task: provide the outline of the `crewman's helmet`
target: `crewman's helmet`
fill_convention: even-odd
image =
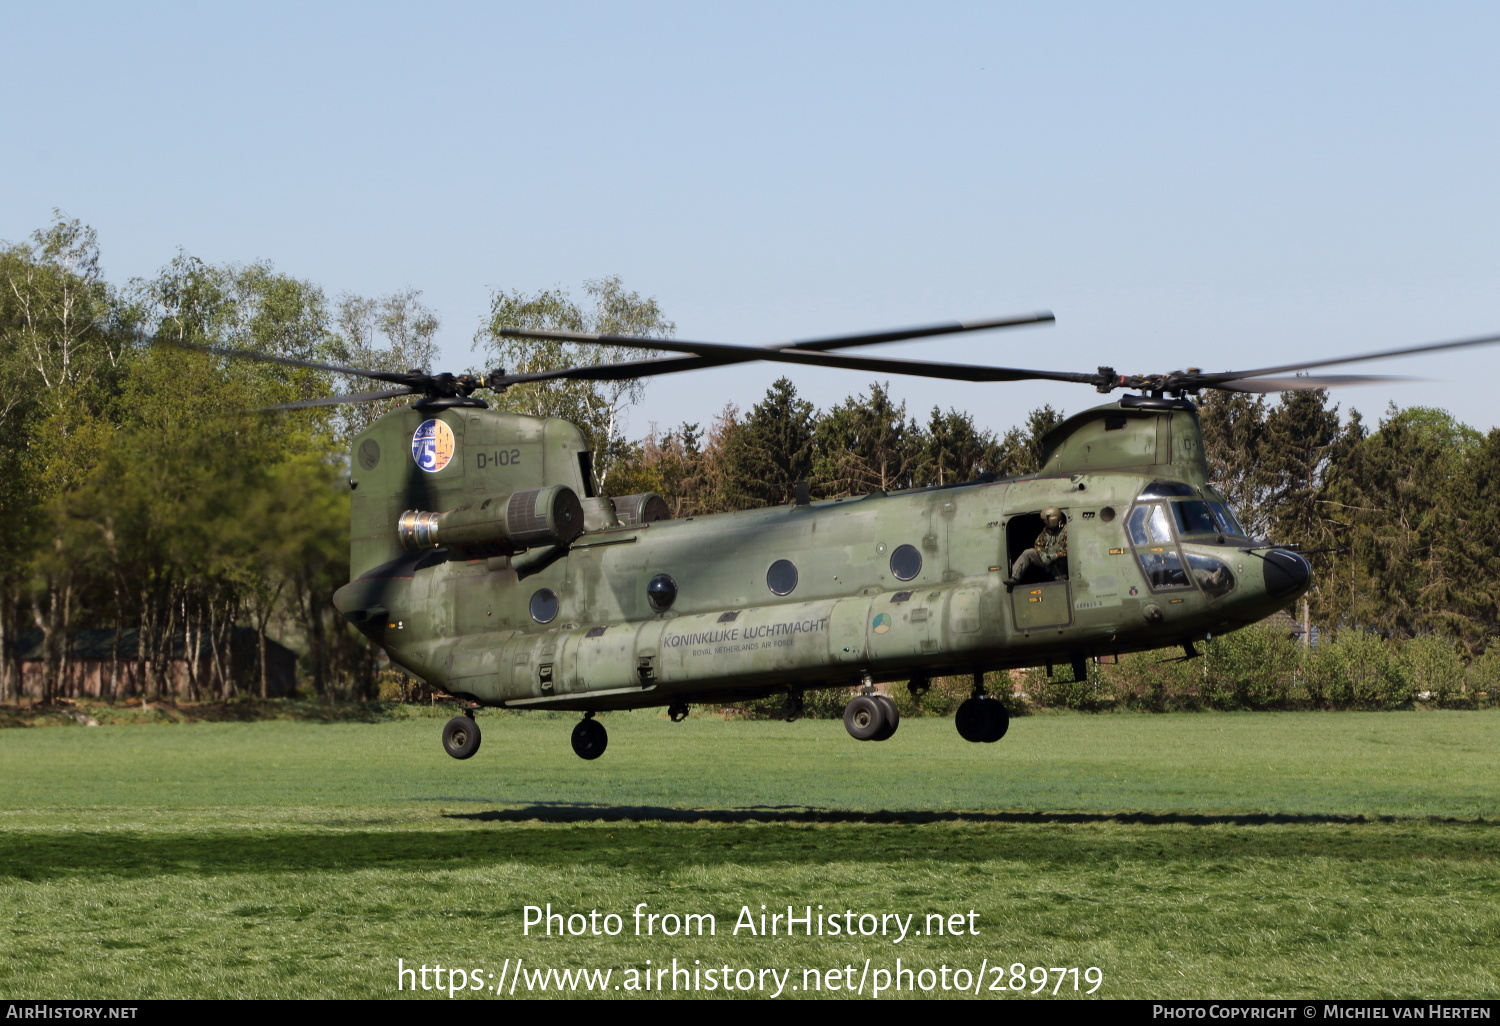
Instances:
[[[1061,526],[1063,519],[1063,514],[1060,508],[1051,506],[1044,509],[1041,513],[1045,526],[1049,529],[1056,529]]]

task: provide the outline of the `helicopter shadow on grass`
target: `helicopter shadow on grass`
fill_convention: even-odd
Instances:
[[[1062,865],[1096,865],[1103,849],[1112,857],[1154,862],[1170,852],[1181,858],[1232,860],[1243,855],[1304,859],[1313,854],[1335,859],[1428,858],[1491,861],[1491,845],[1478,843],[1473,830],[1500,825],[1497,820],[1331,814],[1242,814],[889,810],[863,811],[789,807],[698,809],[599,804],[537,803],[516,808],[437,813],[457,826],[467,820],[476,829],[436,830],[419,826],[362,828],[357,824],[299,824],[271,830],[215,829],[165,834],[72,827],[41,831],[0,831],[0,890],[14,883],[69,879],[192,877],[249,874],[344,874],[368,870],[426,876],[436,871],[474,869],[499,862],[546,867],[592,865],[612,870],[628,864],[634,872],[667,873],[687,862],[710,864],[728,860],[740,865],[822,864],[828,859],[830,836],[818,827],[838,827],[836,842],[842,858],[885,862],[935,858],[947,864],[980,863],[1007,851],[1011,857]],[[1026,827],[1116,824],[1120,829],[1067,836]],[[911,828],[948,825],[1013,826],[1015,830],[931,830]],[[1248,836],[1240,830],[1259,826],[1292,827]],[[611,824],[635,823],[636,829],[610,833]],[[524,829],[537,823],[583,829]],[[1242,829],[1162,830],[1174,826]],[[714,829],[681,829],[698,823]],[[895,829],[857,829],[867,824]]]
[[[866,811],[788,806],[773,806],[719,809],[688,809],[667,807],[560,802],[541,802],[513,809],[498,809],[474,812],[443,812],[443,818],[498,823],[536,822],[574,824],[606,822],[746,824],[870,824],[915,825],[955,823],[976,824],[1055,825],[1117,824],[1139,826],[1208,826],[1341,825],[1410,822],[1493,825],[1487,821],[1442,817],[1404,817],[1352,814],[1228,813],[1224,814],[1125,812],[967,811],[945,810],[884,810]]]

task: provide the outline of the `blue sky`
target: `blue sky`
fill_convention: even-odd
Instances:
[[[1051,308],[1058,325],[882,348],[889,355],[1082,371],[1239,368],[1500,332],[1500,61],[1500,7],[1492,4],[590,4],[18,4],[2,4],[0,239],[21,240],[59,208],[97,227],[111,280],[151,274],[181,249],[215,263],[265,259],[336,294],[417,288],[443,318],[442,353],[450,369],[472,365],[471,340],[495,288],[530,291],[612,274],[659,300],[683,338],[750,343]],[[1343,390],[1336,398],[1374,418],[1389,403],[1442,406],[1483,431],[1494,427],[1499,348],[1344,368],[1433,378],[1433,382]],[[933,404],[970,410],[982,425],[1002,431],[1044,401],[1073,413],[1099,398],[1083,386],[969,385],[891,378],[892,391],[922,417]],[[782,370],[751,365],[661,379],[630,419],[629,433],[711,417],[726,401],[751,406]],[[869,376],[809,369],[795,378],[806,397],[826,406],[868,386]]]

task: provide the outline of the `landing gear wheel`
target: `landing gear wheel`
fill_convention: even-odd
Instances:
[[[608,741],[607,732],[603,725],[590,717],[578,723],[573,730],[571,740],[573,749],[578,756],[586,760],[596,759],[604,753]]]
[[[1008,731],[1010,719],[1008,711],[999,700],[990,699],[987,704],[993,707],[988,712],[990,722],[990,728],[987,736],[983,739],[985,743],[991,743],[999,741]]]
[[[463,760],[472,756],[478,751],[481,741],[481,732],[476,722],[466,714],[451,718],[445,725],[442,731],[442,743],[446,753],[455,759]]]
[[[986,697],[972,697],[961,704],[955,716],[955,725],[960,735],[967,741],[978,743],[992,743],[1001,739],[1009,729],[1009,715],[1002,702]]]
[[[882,706],[885,711],[887,720],[887,726],[882,732],[871,739],[877,741],[887,740],[895,733],[899,725],[900,719],[899,711],[893,699],[886,695],[876,694],[871,696]]]
[[[886,707],[878,700],[881,696],[860,694],[852,698],[845,708],[843,719],[846,729],[851,736],[858,740],[884,740],[894,731],[895,725],[891,723]]]

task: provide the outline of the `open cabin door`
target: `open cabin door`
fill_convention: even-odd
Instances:
[[[1070,580],[1071,568],[1068,560],[1060,560],[1048,568],[1034,567],[1026,568],[1009,595],[1015,629],[1021,632],[1068,626],[1072,620],[1072,606]],[[1006,523],[1004,564],[1007,574],[1021,555],[1034,547],[1045,526],[1039,511],[1012,516]],[[1074,523],[1065,508],[1064,526],[1069,535],[1068,542],[1069,560],[1072,552]]]

